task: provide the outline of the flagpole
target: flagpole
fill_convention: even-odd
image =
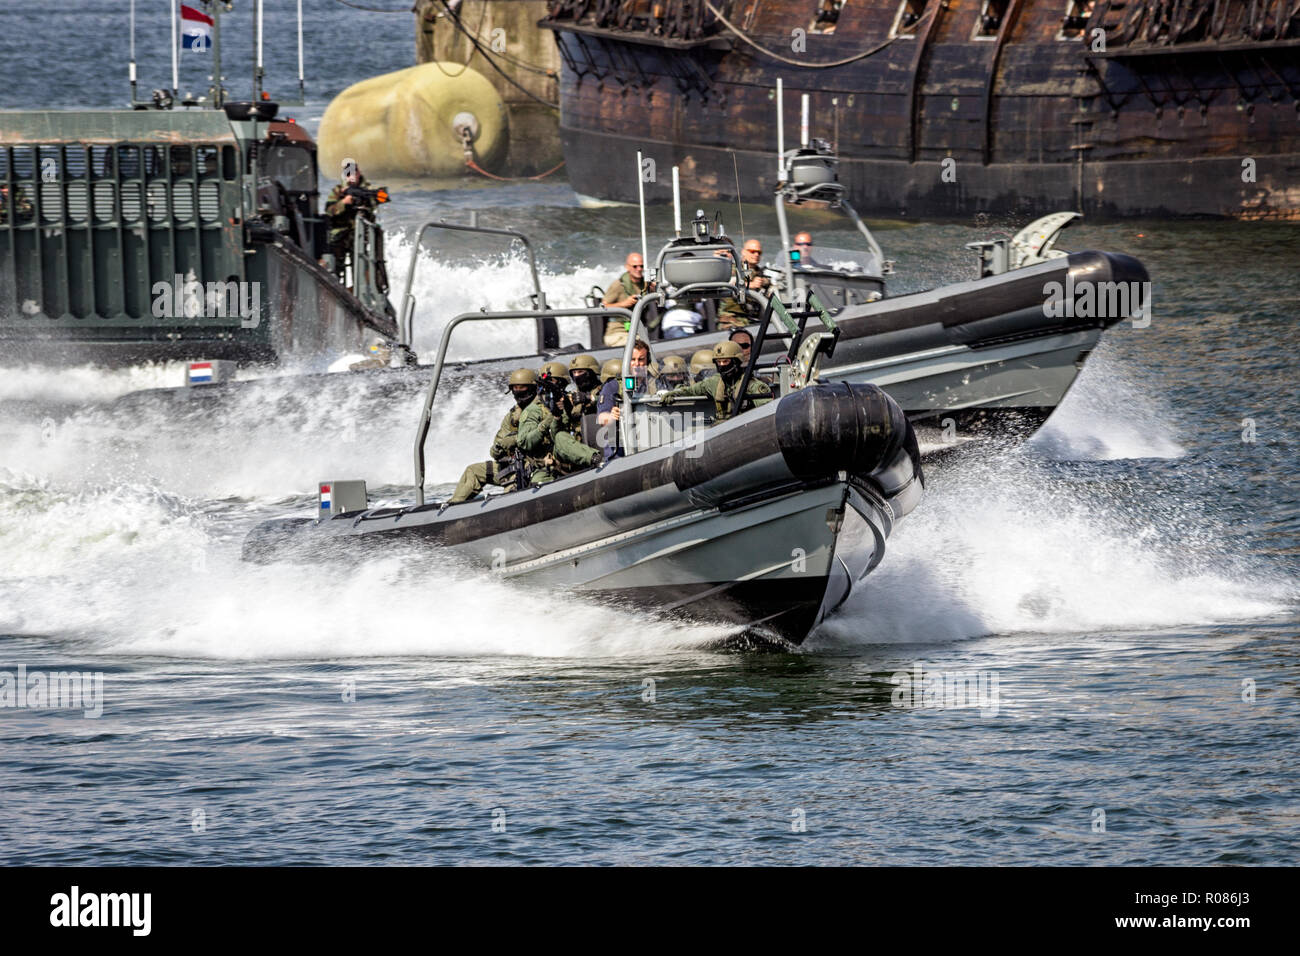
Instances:
[[[221,108],[224,103],[224,93],[221,63],[221,0],[210,7],[213,24],[213,42],[212,46],[214,75],[213,103],[216,108]]]
[[[254,81],[253,98],[254,102],[260,101],[263,83],[264,72],[263,59],[263,0],[255,0],[254,16],[255,20],[256,67],[254,73]]]
[[[172,92],[174,100],[178,95],[179,91],[178,48],[178,33],[177,26],[178,0],[171,0],[171,45],[172,67]]]

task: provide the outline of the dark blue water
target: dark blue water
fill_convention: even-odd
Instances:
[[[67,404],[176,380],[178,369],[0,371],[0,671],[103,673],[102,715],[0,706],[0,861],[12,863],[1293,863],[1300,838],[1300,700],[1295,639],[1300,628],[1300,499],[1296,431],[1300,237],[1293,226],[1135,224],[1071,229],[1062,246],[1127,251],[1144,259],[1156,286],[1151,327],[1109,332],[1063,407],[1034,441],[933,469],[924,503],[899,528],[869,584],[796,654],[729,650],[719,628],[676,625],[467,575],[432,558],[389,557],[343,572],[241,565],[238,543],[257,520],[310,507],[316,480],[355,474],[399,497],[409,477],[415,402],[353,390],[327,402],[284,390],[200,416],[152,404],[125,412]],[[582,210],[564,182],[520,186],[405,188],[385,215],[394,235],[422,219],[481,210],[485,220],[536,235],[551,297],[570,302],[608,278],[639,233],[634,209]],[[0,8],[5,107],[116,105],[102,71],[54,67],[63,35],[87,24],[105,61],[120,46],[120,3],[51,4],[45,28],[23,31],[27,5]],[[411,18],[354,13],[338,3],[309,2],[316,116],[330,93],[367,74],[410,64]],[[510,303],[528,291],[520,264],[474,247],[439,245],[416,273],[427,345],[450,313]],[[902,292],[970,276],[965,242],[1024,224],[879,226]],[[500,393],[451,395],[431,437],[431,481],[450,485],[465,462],[479,459],[500,415]],[[997,678],[987,706],[907,707],[897,692],[916,670]],[[479,355],[513,347],[512,332],[478,330],[462,348]],[[776,225],[762,209],[744,210],[746,231],[772,242]],[[816,220],[822,242],[850,246],[852,234]],[[402,280],[410,242],[394,239],[395,280]]]

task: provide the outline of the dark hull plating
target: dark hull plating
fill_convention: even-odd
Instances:
[[[860,211],[881,216],[964,217],[982,212],[1031,216],[1071,207],[1095,218],[1164,216],[1300,219],[1300,15],[1285,3],[1275,22],[1267,4],[1225,4],[1204,0],[1173,6],[1149,0],[1068,4],[1046,0],[850,0],[839,8],[832,31],[811,22],[815,5],[797,0],[720,0],[714,5],[731,23],[723,24],[702,6],[667,1],[667,21],[658,23],[636,5],[599,5],[555,0],[543,25],[555,31],[561,62],[562,139],[571,180],[580,195],[635,201],[634,153],[641,148],[661,170],[679,164],[692,195],[768,200],[776,166],[774,81],[785,79],[787,146],[797,142],[799,93],[811,95],[812,134],[835,143],[849,197]],[[670,199],[668,176],[660,174],[646,186],[651,202]],[[825,66],[870,50],[875,52],[839,66]]]

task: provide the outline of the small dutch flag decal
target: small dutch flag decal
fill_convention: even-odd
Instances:
[[[331,486],[328,484],[322,484],[319,486],[320,508],[323,511],[329,511],[331,504]]]

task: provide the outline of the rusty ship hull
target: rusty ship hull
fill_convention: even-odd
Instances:
[[[1004,0],[757,0],[599,3],[553,0],[541,25],[554,31],[561,62],[561,135],[571,183],[579,194],[605,200],[636,201],[635,154],[639,148],[660,170],[679,165],[692,193],[707,198],[767,201],[776,169],[775,79],[785,80],[787,143],[797,138],[799,94],[810,94],[813,134],[833,141],[840,155],[840,176],[854,205],[867,214],[908,218],[963,218],[975,214],[1032,215],[1070,206],[1093,218],[1166,217],[1300,219],[1300,3],[1211,0],[1100,2]],[[670,198],[666,176],[646,184],[652,202]]]

